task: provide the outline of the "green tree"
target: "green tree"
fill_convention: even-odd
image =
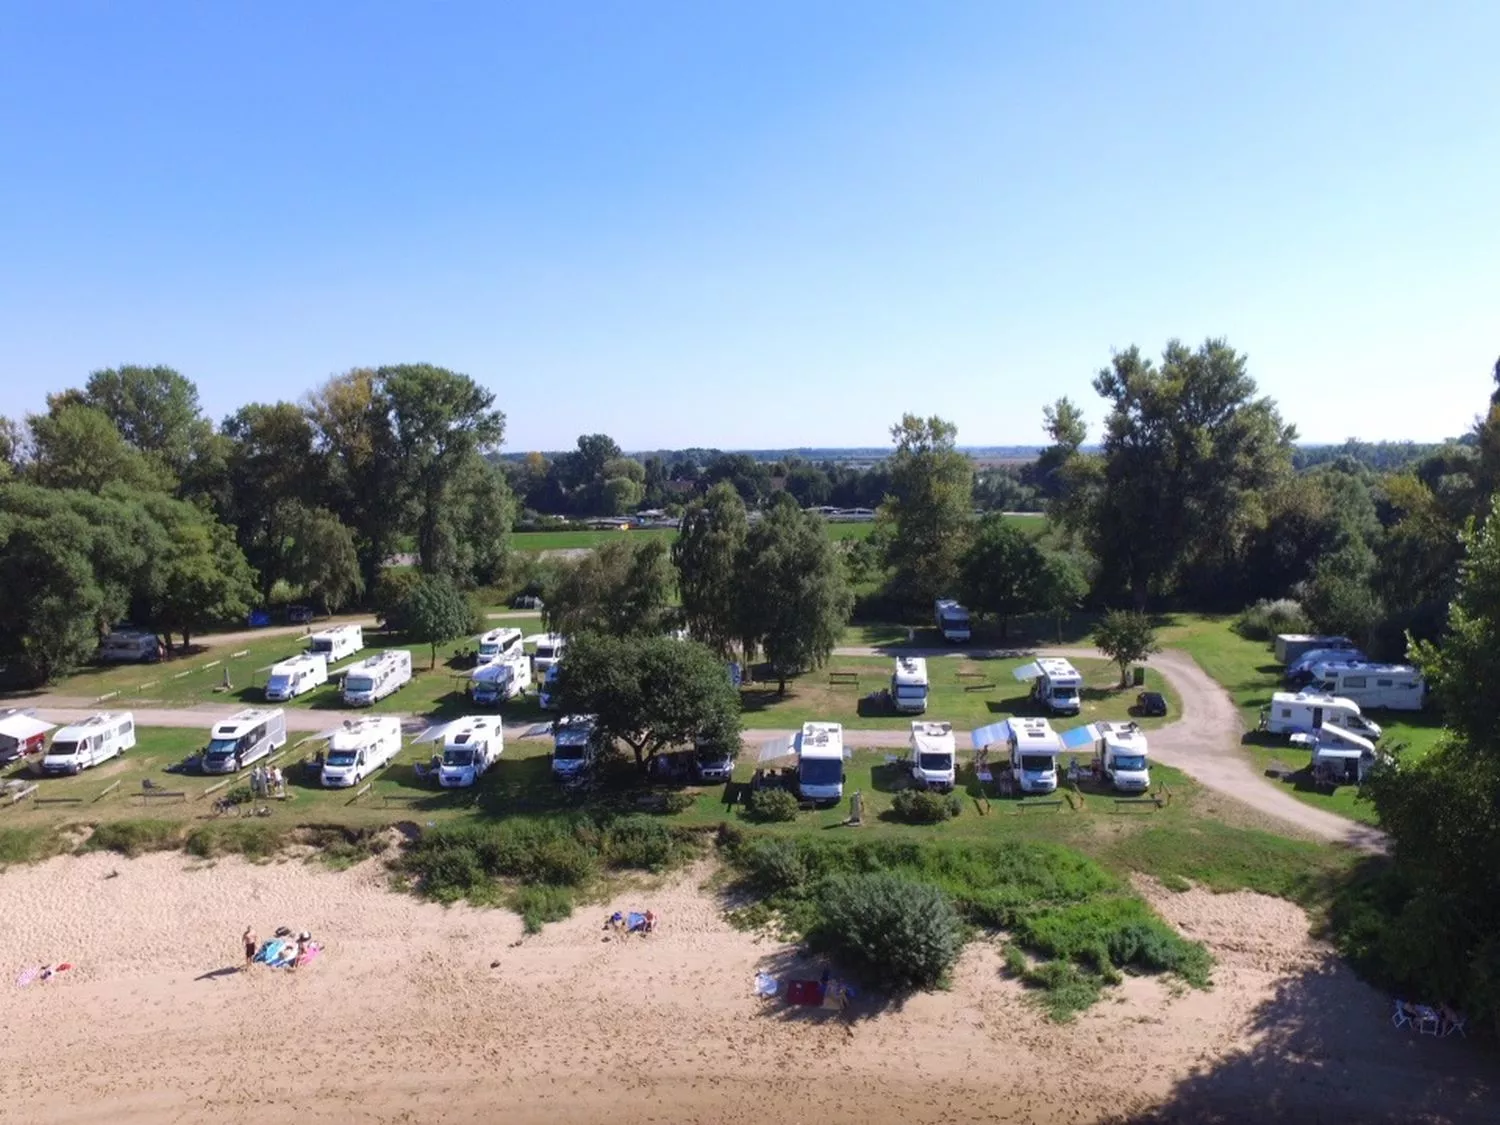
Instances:
[[[7,509],[0,511],[0,653],[33,683],[44,684],[92,659],[98,644],[100,618],[105,615],[105,595],[97,583],[93,559],[95,532],[81,515],[59,506],[46,516]]]
[[[0,416],[0,484],[13,479],[17,474],[20,466],[22,442],[20,430],[16,423],[8,417]]]
[[[1062,643],[1062,627],[1065,620],[1079,609],[1089,589],[1089,582],[1080,563],[1071,555],[1059,552],[1045,555],[1037,593],[1038,608],[1052,618],[1056,631],[1058,643]]]
[[[243,622],[257,595],[256,575],[248,563],[231,530],[191,504],[163,497],[144,497],[149,512],[165,530],[170,546],[160,559],[154,561],[150,619],[164,634],[180,633],[184,647],[190,645],[192,634],[210,626]]]
[[[668,628],[673,581],[668,545],[660,539],[634,539],[622,535],[556,572],[544,593],[543,617],[549,629],[570,636],[590,632],[619,636],[661,634]]]
[[[945,978],[957,960],[964,943],[963,924],[949,896],[939,887],[886,872],[834,876],[824,881],[817,895],[819,919],[808,936],[810,945],[846,966],[863,982],[900,991],[935,988]]]
[[[852,610],[852,597],[846,585],[842,563],[825,533],[823,521],[814,513],[801,511],[792,498],[783,493],[775,498],[764,518],[748,532],[741,568],[741,627],[748,649],[759,646],[778,681],[780,694],[785,694],[787,679],[807,669],[823,665],[832,652]]]
[[[1042,553],[1030,537],[1002,515],[995,513],[981,521],[970,546],[960,561],[960,589],[966,605],[974,612],[992,617],[999,622],[1001,638],[1007,637],[1009,618],[1040,609],[1044,562]]]
[[[722,481],[686,509],[672,552],[685,623],[692,636],[727,659],[741,635],[740,608],[741,561],[748,532],[747,512],[743,501],[731,485]]]
[[[430,668],[435,668],[437,646],[465,635],[475,627],[475,614],[468,600],[452,581],[444,575],[423,574],[418,580],[410,584],[397,614],[403,629],[412,641],[431,645]]]
[[[502,469],[477,454],[469,458],[455,485],[455,519],[459,532],[456,551],[457,567],[461,575],[481,585],[494,584],[504,579],[511,566],[510,537],[515,518],[515,500]]]
[[[1318,562],[1312,577],[1299,591],[1304,609],[1318,631],[1353,638],[1367,646],[1384,614],[1384,607],[1373,587],[1376,562],[1374,555],[1364,543],[1357,541]]]
[[[211,433],[211,426],[201,413],[196,385],[168,366],[125,366],[95,371],[89,378],[82,395],[84,402],[105,414],[114,423],[124,440],[178,478],[182,477],[195,452]]]
[[[1128,667],[1161,650],[1155,629],[1146,615],[1137,611],[1112,610],[1107,612],[1096,628],[1093,637],[1096,647],[1120,667],[1121,672],[1120,687],[1128,686]]]
[[[51,488],[98,492],[111,483],[134,489],[166,492],[175,485],[168,473],[126,442],[113,422],[102,411],[64,397],[55,399],[48,414],[28,417],[32,448],[29,476],[35,483]]]
[[[891,568],[891,592],[908,606],[930,605],[933,599],[951,594],[959,576],[959,561],[966,550],[972,515],[973,466],[968,457],[956,449],[957,426],[938,417],[924,419],[908,414],[890,431],[897,447],[890,462],[891,489],[879,511],[879,519],[890,526],[886,560]]]
[[[1060,497],[1067,482],[1059,470],[1077,454],[1087,435],[1085,418],[1080,408],[1064,395],[1043,409],[1044,429],[1051,441],[1034,464],[1028,467],[1027,476],[1047,498]]]
[[[286,540],[283,573],[286,580],[301,590],[304,596],[322,605],[333,614],[362,593],[363,583],[352,533],[329,510],[318,508],[307,508],[295,503],[289,506],[284,525]]]
[[[622,742],[631,749],[638,767],[645,773],[660,750],[691,745],[698,736],[711,732],[714,738],[738,742],[740,730],[740,699],[719,656],[701,644],[659,636],[609,636],[585,632],[572,638],[562,661],[558,687],[561,711],[596,715],[597,730],[606,740]]]
[[[249,404],[225,419],[221,430],[228,443],[225,460],[230,493],[226,521],[232,524],[246,556],[259,573],[262,599],[267,597],[278,581],[289,580],[293,524],[318,505],[328,476],[328,455],[315,448],[315,430],[306,410],[285,402],[272,405]]]

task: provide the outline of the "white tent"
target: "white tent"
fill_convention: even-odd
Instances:
[[[26,713],[18,712],[0,717],[0,737],[12,738],[18,743],[23,743],[38,735],[55,728],[55,724],[46,722]]]

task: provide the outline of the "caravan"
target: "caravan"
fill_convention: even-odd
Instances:
[[[1273,734],[1312,734],[1327,724],[1351,731],[1371,741],[1378,740],[1381,735],[1380,726],[1362,715],[1360,705],[1349,699],[1325,694],[1277,692],[1273,694],[1271,705],[1261,712],[1260,729]]]
[[[1315,649],[1303,654],[1287,666],[1282,680],[1291,687],[1300,687],[1313,679],[1313,668],[1320,663],[1337,663],[1360,664],[1371,663],[1362,651],[1352,649],[1348,650],[1334,649]]]
[[[912,782],[918,788],[951,791],[956,785],[956,746],[951,723],[919,720],[911,723],[910,745]]]
[[[802,799],[819,803],[836,803],[842,799],[846,754],[843,745],[841,724],[828,722],[806,722],[796,738],[797,780],[799,795]]]
[[[101,640],[97,657],[99,661],[107,663],[152,663],[159,659],[161,651],[160,641],[154,633],[134,630],[118,630],[108,634]]]
[[[284,711],[277,709],[258,709],[251,707],[212,725],[210,742],[203,752],[201,760],[202,772],[212,774],[231,774],[285,746],[287,738]]]
[[[523,636],[520,629],[511,627],[501,627],[489,631],[478,637],[478,663],[482,665],[505,659],[523,651]]]
[[[531,666],[524,653],[517,651],[507,657],[481,665],[470,673],[471,695],[475,703],[482,706],[496,706],[521,694],[530,688],[532,683]]]
[[[896,657],[890,688],[890,697],[895,710],[900,713],[922,713],[926,711],[929,687],[926,659],[919,657]]]
[[[395,692],[412,680],[412,653],[407,650],[393,649],[374,655],[348,668],[343,677],[342,698],[345,705],[356,706],[371,705]]]
[[[595,760],[597,752],[597,743],[594,731],[595,715],[572,715],[559,718],[554,727],[554,746],[552,756],[552,773],[555,779],[565,782],[576,781],[588,772]]]
[[[1326,663],[1315,666],[1309,692],[1330,695],[1351,701],[1363,709],[1421,710],[1425,703],[1425,684],[1421,673],[1416,668],[1405,665]]]
[[[1312,650],[1351,651],[1358,647],[1348,637],[1328,635],[1281,634],[1276,636],[1274,642],[1274,658],[1280,663],[1290,666]]]
[[[934,604],[934,617],[935,625],[945,640],[955,643],[967,643],[971,637],[969,612],[954,599],[937,599]]]
[[[285,702],[328,682],[327,659],[321,654],[305,653],[273,665],[264,692],[265,700],[273,702]]]
[[[1054,792],[1058,785],[1058,760],[1062,750],[1062,741],[1045,718],[1013,717],[1006,722],[1011,775],[1018,789],[1024,794],[1045,794]]]
[[[368,716],[349,720],[328,735],[328,750],[322,766],[320,781],[325,788],[353,787],[390,763],[401,752],[402,740],[400,720],[394,716]]]
[[[0,712],[0,765],[24,756],[39,752],[45,747],[46,733],[56,725],[36,718],[34,710],[8,709]]]
[[[1067,659],[1055,657],[1043,657],[1015,669],[1012,675],[1019,681],[1032,680],[1030,697],[1053,714],[1078,714],[1081,710],[1082,676]]]
[[[355,624],[347,624],[310,634],[307,641],[307,650],[310,654],[322,654],[330,665],[364,649],[362,626]]]
[[[79,723],[66,726],[56,731],[41,763],[42,774],[52,776],[76,774],[85,769],[108,760],[134,747],[136,743],[133,715],[127,712],[96,714]]]
[[[438,773],[439,784],[445,788],[471,787],[503,754],[503,729],[499,716],[465,716],[446,725],[441,732],[443,748]]]

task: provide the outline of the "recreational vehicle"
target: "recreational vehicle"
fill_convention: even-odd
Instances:
[[[1314,677],[1310,691],[1349,700],[1363,709],[1421,710],[1425,702],[1425,684],[1421,673],[1411,666],[1378,664],[1321,664],[1314,668]]]
[[[1304,654],[1316,649],[1350,652],[1357,647],[1348,637],[1327,635],[1281,634],[1276,636],[1274,642],[1275,659],[1285,665],[1295,664]]]
[[[1128,721],[1098,721],[1062,733],[1061,738],[1064,749],[1071,750],[1091,747],[1093,752],[1093,771],[1116,791],[1139,794],[1149,789],[1148,747],[1145,733],[1136,723]]]
[[[342,699],[345,704],[353,706],[367,706],[391,695],[411,681],[413,672],[412,654],[409,650],[392,649],[367,658],[348,668],[343,676]]]
[[[401,720],[394,716],[367,716],[346,721],[342,727],[331,732],[320,778],[323,787],[335,788],[355,786],[390,763],[400,752],[402,744]]]
[[[1044,794],[1054,792],[1058,785],[1058,760],[1062,750],[1062,741],[1045,718],[1013,717],[1007,721],[1007,738],[1012,779],[1023,794]]]
[[[346,624],[310,634],[307,641],[307,650],[310,654],[322,654],[330,665],[362,650],[364,646],[362,628],[359,624]]]
[[[929,688],[926,659],[920,657],[897,657],[890,685],[890,697],[895,710],[900,713],[921,713],[926,711]]]
[[[1347,663],[1351,664],[1370,663],[1365,654],[1360,650],[1316,649],[1305,653],[1288,665],[1284,677],[1285,682],[1295,685],[1309,681],[1312,677],[1312,668],[1321,663]]]
[[[952,599],[937,599],[934,604],[934,617],[935,625],[945,640],[956,643],[966,643],[971,639],[969,611]]]
[[[264,692],[265,700],[273,702],[285,702],[327,683],[328,679],[327,660],[322,654],[305,653],[273,665]]]
[[[41,763],[42,774],[54,776],[76,774],[87,768],[108,760],[134,747],[136,743],[133,716],[127,713],[98,713],[81,722],[57,729]]]
[[[559,718],[554,727],[554,746],[552,756],[552,772],[555,779],[565,782],[575,780],[587,772],[596,760],[597,745],[594,733],[595,715],[572,715]]]
[[[558,707],[558,683],[561,672],[561,664],[552,664],[542,677],[538,693],[539,706],[545,710],[552,710]]]
[[[134,630],[122,630],[109,633],[101,640],[97,656],[99,661],[109,663],[150,663],[158,660],[161,651],[159,639],[154,633]]]
[[[911,750],[911,779],[917,788],[951,791],[956,783],[956,746],[951,722],[919,721],[911,722],[910,746]]]
[[[471,787],[500,757],[503,751],[503,732],[501,720],[498,716],[466,716],[448,724],[443,731],[443,749],[438,774],[439,784],[445,788]]]
[[[45,746],[46,732],[53,729],[55,725],[38,719],[32,710],[9,709],[0,712],[0,764],[5,764],[23,756],[41,751]]]
[[[802,799],[820,803],[834,803],[842,800],[845,758],[841,724],[826,722],[808,722],[803,725],[796,741],[797,777],[799,795]]]
[[[478,663],[482,665],[506,658],[523,650],[523,636],[520,629],[501,627],[489,631],[478,637]]]
[[[1308,746],[1312,751],[1310,767],[1314,780],[1325,785],[1357,784],[1363,781],[1377,760],[1377,753],[1370,741],[1350,731],[1327,725],[1311,735],[1293,735],[1293,744]]]
[[[547,670],[561,661],[566,648],[565,638],[555,633],[537,636],[532,660],[534,677],[542,678]]]
[[[524,653],[514,652],[510,656],[479,666],[470,674],[471,686],[471,695],[475,703],[484,706],[496,706],[521,694],[532,686],[531,666]]]
[[[285,746],[287,737],[284,711],[277,709],[259,709],[251,708],[219,721],[211,729],[211,738],[201,757],[202,772],[213,774],[231,774]]]
[[[1082,676],[1067,659],[1053,657],[1044,657],[1015,669],[1013,675],[1019,681],[1031,680],[1030,698],[1054,714],[1078,714],[1081,709]]]
[[[1278,692],[1273,694],[1271,705],[1261,712],[1261,729],[1273,734],[1312,734],[1327,724],[1354,732],[1371,741],[1378,740],[1381,734],[1380,726],[1362,715],[1360,706],[1350,699],[1324,694]]]

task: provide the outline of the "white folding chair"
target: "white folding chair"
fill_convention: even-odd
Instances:
[[[1419,1005],[1416,1009],[1416,1028],[1419,1034],[1429,1034],[1440,1037],[1442,1029],[1442,1021],[1437,1012],[1429,1006]]]
[[[1456,1031],[1466,1039],[1466,1017],[1449,1011],[1446,1015],[1441,1036],[1445,1037]]]
[[[1392,1022],[1395,1027],[1400,1028],[1405,1027],[1409,1029],[1412,1025],[1412,1021],[1404,1001],[1397,999],[1394,1003],[1394,1009],[1392,1017]]]

